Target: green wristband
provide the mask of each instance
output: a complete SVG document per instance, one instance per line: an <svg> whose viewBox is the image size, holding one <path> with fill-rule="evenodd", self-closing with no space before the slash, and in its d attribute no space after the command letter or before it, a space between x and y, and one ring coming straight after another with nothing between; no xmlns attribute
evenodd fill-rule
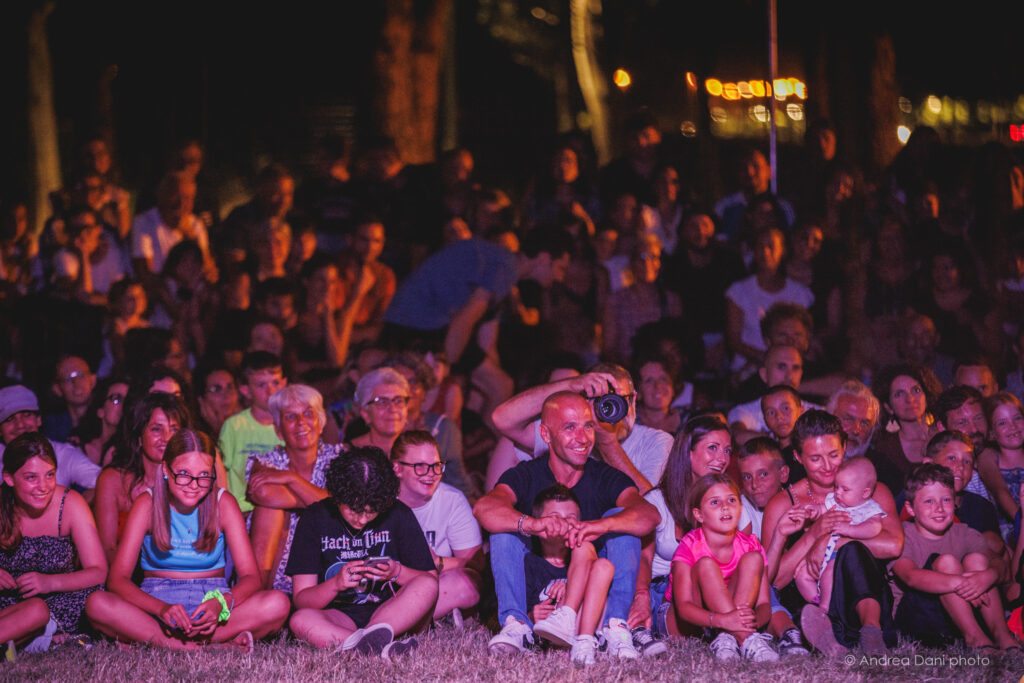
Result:
<svg viewBox="0 0 1024 683"><path fill-rule="evenodd" d="M219 601L222 607L217 620L221 623L227 622L230 616L231 611L228 607L227 603L221 592L217 589L206 592L203 598L204 602L209 600L215 598Z"/></svg>

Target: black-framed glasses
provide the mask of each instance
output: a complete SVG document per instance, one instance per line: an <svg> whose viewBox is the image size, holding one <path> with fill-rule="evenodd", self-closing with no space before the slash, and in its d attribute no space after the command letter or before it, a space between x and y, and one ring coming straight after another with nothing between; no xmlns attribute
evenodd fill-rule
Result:
<svg viewBox="0 0 1024 683"><path fill-rule="evenodd" d="M392 397L377 397L367 402L366 406L370 406L384 408L390 405L396 408L407 406L410 400L410 396L396 396Z"/></svg>
<svg viewBox="0 0 1024 683"><path fill-rule="evenodd" d="M400 461L396 461L398 464L413 468L414 472L417 476L425 476L429 471L436 475L441 475L445 470L447 464L443 462L427 463L411 463Z"/></svg>
<svg viewBox="0 0 1024 683"><path fill-rule="evenodd" d="M202 489L207 489L211 488L215 480L215 476L207 475L193 476L186 473L182 472L173 474L176 485L183 487L189 486L193 481L197 483L198 487Z"/></svg>

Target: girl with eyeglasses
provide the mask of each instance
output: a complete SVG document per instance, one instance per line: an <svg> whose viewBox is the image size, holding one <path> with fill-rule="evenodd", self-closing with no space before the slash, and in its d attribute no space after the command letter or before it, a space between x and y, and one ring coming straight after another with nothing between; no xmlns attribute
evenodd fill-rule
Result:
<svg viewBox="0 0 1024 683"><path fill-rule="evenodd" d="M409 430L400 435L391 449L391 461L400 484L398 499L411 508L427 539L439 577L439 597L432 616L437 621L450 614L457 628L462 623L462 611L474 608L480 597L481 575L484 560L481 532L465 494L441 480L447 464L442 461L435 438L425 430Z"/></svg>
<svg viewBox="0 0 1024 683"><path fill-rule="evenodd" d="M49 441L38 432L28 432L12 440L4 452L3 483L0 487L0 643L8 643L8 658L14 655L13 645L35 638L30 650L46 649L55 633L63 637L82 633L89 629L82 612L87 598L103 582L107 566L91 512L82 495L56 484L56 457Z"/></svg>
<svg viewBox="0 0 1024 683"><path fill-rule="evenodd" d="M188 650L209 644L220 644L250 652L254 641L278 630L287 618L290 602L282 592L261 590L256 562L237 502L227 490L217 487L213 442L207 434L189 429L179 431L168 441L155 485L135 500L108 578L107 590L93 594L86 604L86 612L98 630L120 642L140 642L159 647ZM225 570L225 549L230 551L238 579L230 588ZM138 562L145 576L139 587L131 579Z"/></svg>

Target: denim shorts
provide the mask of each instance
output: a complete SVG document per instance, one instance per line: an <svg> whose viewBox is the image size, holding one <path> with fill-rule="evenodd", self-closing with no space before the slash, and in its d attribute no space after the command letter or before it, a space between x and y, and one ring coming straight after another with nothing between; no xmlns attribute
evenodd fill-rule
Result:
<svg viewBox="0 0 1024 683"><path fill-rule="evenodd" d="M229 590L226 579L222 576L194 579L177 579L148 577L144 579L140 587L143 592L170 605L181 604L191 614L203 601L204 594L212 590L219 590L223 593Z"/></svg>

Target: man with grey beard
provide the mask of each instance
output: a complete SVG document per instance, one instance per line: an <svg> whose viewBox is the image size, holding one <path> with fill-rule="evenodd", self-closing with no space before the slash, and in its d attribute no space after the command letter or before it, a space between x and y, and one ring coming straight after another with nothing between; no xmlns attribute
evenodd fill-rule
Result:
<svg viewBox="0 0 1024 683"><path fill-rule="evenodd" d="M838 387L831 395L827 403L826 410L838 418L847 436L845 459L863 455L869 458L878 473L878 481L887 485L895 498L903 489L903 475L899 470L885 455L871 447L880 409L879 401L861 381L849 380Z"/></svg>

